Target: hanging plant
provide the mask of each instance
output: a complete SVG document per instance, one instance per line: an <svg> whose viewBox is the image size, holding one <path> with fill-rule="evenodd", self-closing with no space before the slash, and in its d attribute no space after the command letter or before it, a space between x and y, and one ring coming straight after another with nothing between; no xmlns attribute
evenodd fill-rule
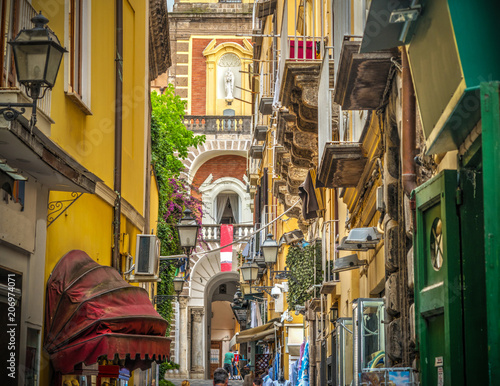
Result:
<svg viewBox="0 0 500 386"><path fill-rule="evenodd" d="M286 264L290 272L292 277L289 281L289 289L287 299L289 309L294 309L296 305L304 305L305 302L313 297L314 291L309 293L306 291L313 285L322 283L322 259L321 243L307 245L303 247L299 246L290 247L286 259ZM316 270L316 282L314 279L314 274ZM316 257L316 265L315 262L315 255Z"/></svg>

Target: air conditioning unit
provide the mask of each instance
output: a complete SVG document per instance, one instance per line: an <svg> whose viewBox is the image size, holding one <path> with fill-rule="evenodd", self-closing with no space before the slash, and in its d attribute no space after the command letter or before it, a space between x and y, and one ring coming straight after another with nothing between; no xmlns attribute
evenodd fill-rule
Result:
<svg viewBox="0 0 500 386"><path fill-rule="evenodd" d="M366 260L359 260L357 254L353 254L348 256L339 258L334 261L334 262L333 272L340 272L358 268L367 264Z"/></svg>
<svg viewBox="0 0 500 386"><path fill-rule="evenodd" d="M136 244L135 269L135 275L139 276L157 276L159 271L160 243L156 235L140 234L137 235Z"/></svg>

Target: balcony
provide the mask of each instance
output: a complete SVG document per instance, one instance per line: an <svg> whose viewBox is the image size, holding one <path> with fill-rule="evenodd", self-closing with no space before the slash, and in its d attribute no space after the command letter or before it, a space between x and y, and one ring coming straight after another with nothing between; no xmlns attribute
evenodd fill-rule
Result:
<svg viewBox="0 0 500 386"><path fill-rule="evenodd" d="M202 116L186 115L184 118L184 124L187 129L195 133L206 134L251 134L251 116Z"/></svg>
<svg viewBox="0 0 500 386"><path fill-rule="evenodd" d="M387 87L388 78L392 65L392 58L396 56L392 51L380 51L368 53L359 53L361 44L361 41L350 41L346 40L343 42L336 82L334 101L338 104L345 110L371 110L379 108L383 104L384 93Z"/></svg>
<svg viewBox="0 0 500 386"><path fill-rule="evenodd" d="M266 139L268 128L268 126L262 125L258 125L255 127L254 134L254 139L257 141L265 141Z"/></svg>
<svg viewBox="0 0 500 386"><path fill-rule="evenodd" d="M355 142L332 142L326 144L324 149L322 162L318 177L321 182L328 188L349 187L356 187L364 170L367 159L361 143Z"/></svg>
<svg viewBox="0 0 500 386"><path fill-rule="evenodd" d="M262 145L255 144L250 147L250 157L254 159L259 159L259 160L263 159L263 156L265 147L266 146Z"/></svg>
<svg viewBox="0 0 500 386"><path fill-rule="evenodd" d="M207 242L220 242L220 224L203 224L201 229L202 233L203 240ZM253 224L233 224L233 239L236 240L242 237L249 236L253 231ZM246 242L249 240L243 240L241 242Z"/></svg>

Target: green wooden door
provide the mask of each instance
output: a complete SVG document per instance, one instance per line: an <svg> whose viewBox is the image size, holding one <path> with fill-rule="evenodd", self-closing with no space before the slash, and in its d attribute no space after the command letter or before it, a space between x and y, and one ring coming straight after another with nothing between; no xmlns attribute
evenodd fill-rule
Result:
<svg viewBox="0 0 500 386"><path fill-rule="evenodd" d="M457 171L445 170L426 183L417 188L415 196L416 202L417 230L415 241L415 291L416 325L420 356L421 381L423 385L464 385L463 350L463 329L461 283L460 230L456 204Z"/></svg>

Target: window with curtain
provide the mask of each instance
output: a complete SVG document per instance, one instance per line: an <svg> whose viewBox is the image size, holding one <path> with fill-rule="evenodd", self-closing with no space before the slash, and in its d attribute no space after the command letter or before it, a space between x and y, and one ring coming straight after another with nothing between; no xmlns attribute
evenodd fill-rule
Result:
<svg viewBox="0 0 500 386"><path fill-rule="evenodd" d="M235 224L239 222L239 196L234 193L221 193L217 196L216 203L216 219L218 224Z"/></svg>

